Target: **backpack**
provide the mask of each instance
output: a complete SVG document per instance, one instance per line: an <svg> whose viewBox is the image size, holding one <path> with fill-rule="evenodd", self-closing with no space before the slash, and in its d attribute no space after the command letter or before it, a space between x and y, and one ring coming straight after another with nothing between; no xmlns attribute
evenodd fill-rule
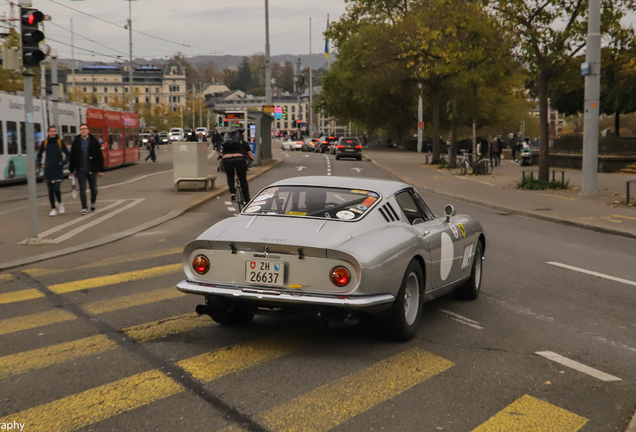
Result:
<svg viewBox="0 0 636 432"><path fill-rule="evenodd" d="M63 154L62 142L61 139L58 138L58 143L60 150L61 154ZM48 138L43 142L44 151L46 151L46 147L48 142Z"/></svg>

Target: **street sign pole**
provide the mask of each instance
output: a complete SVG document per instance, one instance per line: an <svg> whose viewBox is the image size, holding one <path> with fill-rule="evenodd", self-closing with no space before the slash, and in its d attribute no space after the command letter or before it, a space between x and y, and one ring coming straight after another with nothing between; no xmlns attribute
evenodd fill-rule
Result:
<svg viewBox="0 0 636 432"><path fill-rule="evenodd" d="M420 95L418 103L418 129L417 148L417 152L420 153L422 152L422 147L423 131L421 127L420 126L423 120L423 110L422 99L421 95Z"/></svg>
<svg viewBox="0 0 636 432"><path fill-rule="evenodd" d="M600 0L589 0L589 9L588 32L586 46L586 61L588 68L585 80L584 127L582 169L582 184L581 193L586 194L597 194L598 146L600 87L601 63L600 7Z"/></svg>
<svg viewBox="0 0 636 432"><path fill-rule="evenodd" d="M38 230L37 198L36 185L36 170L34 130L33 97L33 73L25 70L23 74L25 101L25 125L27 156L27 166L28 196L29 224L29 235L26 241L27 244L40 244L41 240L39 239Z"/></svg>

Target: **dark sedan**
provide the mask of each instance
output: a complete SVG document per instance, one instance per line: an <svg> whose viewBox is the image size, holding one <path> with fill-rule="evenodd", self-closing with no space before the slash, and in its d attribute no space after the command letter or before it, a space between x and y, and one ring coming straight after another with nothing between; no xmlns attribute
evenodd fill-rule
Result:
<svg viewBox="0 0 636 432"><path fill-rule="evenodd" d="M336 160L339 160L341 158L355 158L358 160L362 160L362 147L360 141L356 138L350 138L352 137L344 138L344 137L339 139L338 143L335 147L335 152Z"/></svg>

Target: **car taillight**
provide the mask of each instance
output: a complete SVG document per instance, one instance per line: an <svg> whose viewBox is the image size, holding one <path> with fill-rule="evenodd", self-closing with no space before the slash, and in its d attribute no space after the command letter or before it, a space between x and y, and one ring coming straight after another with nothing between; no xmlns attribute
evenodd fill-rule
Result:
<svg viewBox="0 0 636 432"><path fill-rule="evenodd" d="M328 141L323 141L323 144L328 144Z"/></svg>
<svg viewBox="0 0 636 432"><path fill-rule="evenodd" d="M193 268L195 272L201 275L202 275L208 272L210 267L210 263L207 257L203 255L197 255L194 259L192 263Z"/></svg>
<svg viewBox="0 0 636 432"><path fill-rule="evenodd" d="M338 287L344 287L349 283L351 279L351 275L348 269L341 266L339 266L332 269L330 273L330 279L333 284Z"/></svg>
<svg viewBox="0 0 636 432"><path fill-rule="evenodd" d="M362 146L360 145L355 146L356 149L362 149Z"/></svg>
<svg viewBox="0 0 636 432"><path fill-rule="evenodd" d="M338 150L339 149L343 149L344 147L344 145L337 145Z"/></svg>

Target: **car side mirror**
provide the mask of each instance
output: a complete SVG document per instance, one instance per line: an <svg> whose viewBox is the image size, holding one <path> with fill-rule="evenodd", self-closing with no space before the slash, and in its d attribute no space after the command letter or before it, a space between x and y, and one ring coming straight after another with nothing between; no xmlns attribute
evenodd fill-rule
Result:
<svg viewBox="0 0 636 432"><path fill-rule="evenodd" d="M456 214L456 212L453 206L449 204L448 203L445 207L444 212L446 216L446 222L450 222L450 217L455 216Z"/></svg>

